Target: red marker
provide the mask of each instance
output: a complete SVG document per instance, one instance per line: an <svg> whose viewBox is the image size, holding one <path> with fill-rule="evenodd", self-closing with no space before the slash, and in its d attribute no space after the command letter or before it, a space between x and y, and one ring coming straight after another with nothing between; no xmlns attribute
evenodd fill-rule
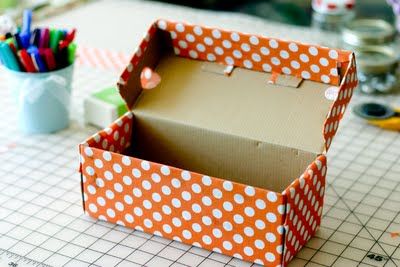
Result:
<svg viewBox="0 0 400 267"><path fill-rule="evenodd" d="M68 33L67 33L66 37L63 39L69 43L71 43L73 40L75 36L76 30L77 29L73 29Z"/></svg>
<svg viewBox="0 0 400 267"><path fill-rule="evenodd" d="M19 51L18 54L20 61L27 72L37 72L37 70L35 68L31 58L29 54L27 53L26 49L23 49Z"/></svg>
<svg viewBox="0 0 400 267"><path fill-rule="evenodd" d="M38 50L40 55L44 60L46 64L49 71L53 70L56 68L56 64L54 56L52 51L51 48L42 48Z"/></svg>

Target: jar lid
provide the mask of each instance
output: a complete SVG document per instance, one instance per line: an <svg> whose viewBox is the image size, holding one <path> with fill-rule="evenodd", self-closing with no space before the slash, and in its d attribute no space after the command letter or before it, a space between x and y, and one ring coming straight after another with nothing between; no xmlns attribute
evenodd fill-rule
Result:
<svg viewBox="0 0 400 267"><path fill-rule="evenodd" d="M388 43L394 41L396 33L395 28L387 22L383 20L377 19L358 19L360 20L355 20L348 23L345 26L342 33L342 37L344 42L350 45L355 46L374 45Z"/></svg>
<svg viewBox="0 0 400 267"><path fill-rule="evenodd" d="M325 14L329 14L342 15L349 12L353 10L355 5L355 0L313 0L312 3L312 7L314 11L320 13Z"/></svg>
<svg viewBox="0 0 400 267"><path fill-rule="evenodd" d="M398 62L395 50L390 47L386 46L365 46L357 48L355 52L356 54L357 65L360 71L366 74L380 74L385 73L392 70L397 66Z"/></svg>

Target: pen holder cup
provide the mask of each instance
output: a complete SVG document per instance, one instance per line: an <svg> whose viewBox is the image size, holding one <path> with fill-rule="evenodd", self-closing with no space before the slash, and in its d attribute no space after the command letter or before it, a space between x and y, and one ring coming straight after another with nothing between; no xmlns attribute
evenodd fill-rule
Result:
<svg viewBox="0 0 400 267"><path fill-rule="evenodd" d="M7 69L8 79L9 85L13 93L17 106L19 125L22 131L29 134L50 133L66 128L69 124L69 116L71 93L73 70L73 64L65 68L59 70L43 73L35 73L17 72Z"/></svg>

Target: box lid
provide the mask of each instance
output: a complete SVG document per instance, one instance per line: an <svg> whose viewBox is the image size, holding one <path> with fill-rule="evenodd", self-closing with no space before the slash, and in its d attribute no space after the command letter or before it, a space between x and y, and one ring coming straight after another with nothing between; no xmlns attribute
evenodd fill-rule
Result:
<svg viewBox="0 0 400 267"><path fill-rule="evenodd" d="M118 85L121 94L130 109L177 122L245 137L260 142L266 142L294 148L319 154L327 151L336 132L339 122L357 84L354 55L350 52L269 38L260 36L161 20L151 26L143 41L120 78ZM162 81L156 89L142 94L140 82L140 74L143 68L148 66L155 69L161 75ZM213 62L237 67L230 77L204 71L204 67ZM285 85L272 85L267 82L273 80L280 75L288 75L303 80L297 88ZM174 51L175 57L166 53L169 49Z"/></svg>

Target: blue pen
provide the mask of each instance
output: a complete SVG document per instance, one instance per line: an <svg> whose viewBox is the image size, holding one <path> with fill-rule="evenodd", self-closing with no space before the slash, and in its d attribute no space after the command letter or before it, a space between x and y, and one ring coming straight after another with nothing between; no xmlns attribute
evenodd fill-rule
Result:
<svg viewBox="0 0 400 267"><path fill-rule="evenodd" d="M30 34L24 33L20 33L19 35L21 43L22 48L26 48L25 49L29 48L30 44Z"/></svg>
<svg viewBox="0 0 400 267"><path fill-rule="evenodd" d="M20 71L20 68L16 58L15 57L11 49L7 43L1 42L0 43L0 51L1 59L4 65L11 70Z"/></svg>
<svg viewBox="0 0 400 267"><path fill-rule="evenodd" d="M39 53L39 51L37 47L33 46L31 46L27 51L30 56L35 67L38 72L46 72L47 70L46 66L44 62Z"/></svg>
<svg viewBox="0 0 400 267"><path fill-rule="evenodd" d="M28 34L30 40L31 27L32 15L32 11L29 9L25 9L23 13L23 21L22 28L21 32L24 34Z"/></svg>

